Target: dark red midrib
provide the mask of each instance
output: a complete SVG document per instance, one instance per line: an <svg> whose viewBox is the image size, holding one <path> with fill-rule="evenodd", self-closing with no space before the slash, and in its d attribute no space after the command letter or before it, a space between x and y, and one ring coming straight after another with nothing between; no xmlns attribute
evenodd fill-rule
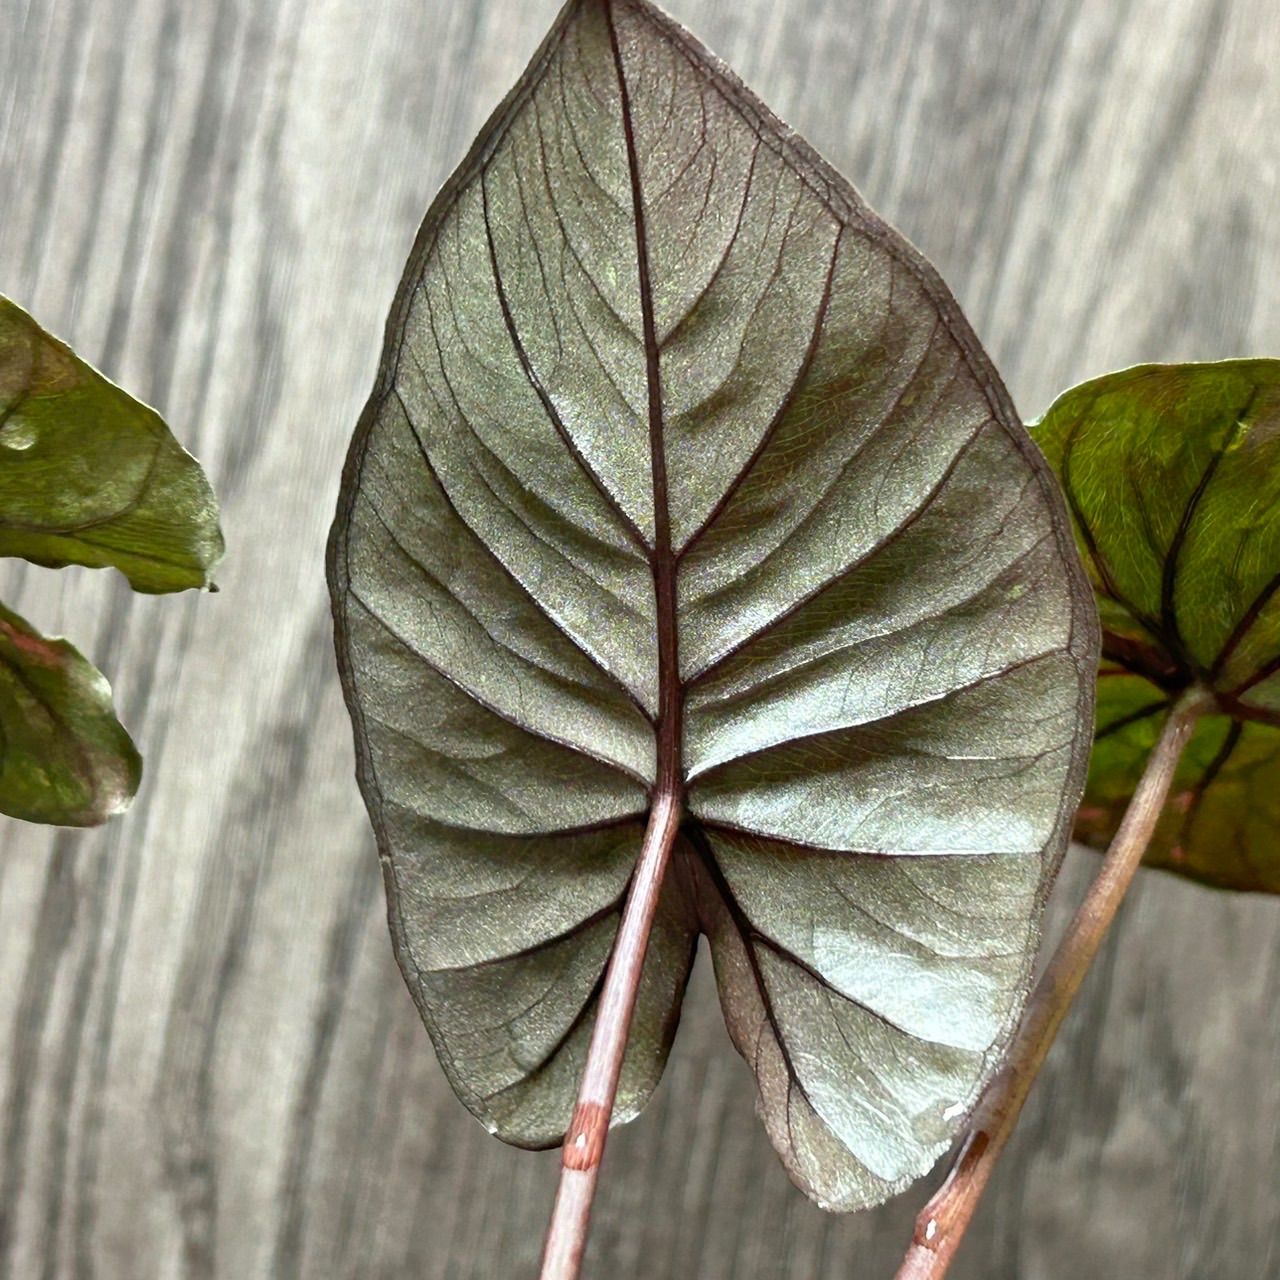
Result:
<svg viewBox="0 0 1280 1280"><path fill-rule="evenodd" d="M597 1172L603 1153L651 933L679 825L683 796L682 741L682 697L678 659L676 561L672 553L662 407L662 388L650 277L644 205L627 84L611 6L606 2L604 12L617 79L632 198L646 369L655 540L650 559L654 584L658 675L655 778L650 800L649 819L608 963L575 1107L563 1142L561 1179L544 1248L544 1276L563 1274L555 1269L567 1256L580 1260Z"/></svg>
<svg viewBox="0 0 1280 1280"><path fill-rule="evenodd" d="M682 748L683 699L680 679L677 618L677 561L672 549L665 447L661 371L652 294L644 202L627 82L611 6L606 6L606 21L619 89L621 115L633 205L639 291L646 370L654 527L654 545L651 561L655 590L655 611L658 666L658 711L656 723L656 765L654 794L680 795L683 787Z"/></svg>

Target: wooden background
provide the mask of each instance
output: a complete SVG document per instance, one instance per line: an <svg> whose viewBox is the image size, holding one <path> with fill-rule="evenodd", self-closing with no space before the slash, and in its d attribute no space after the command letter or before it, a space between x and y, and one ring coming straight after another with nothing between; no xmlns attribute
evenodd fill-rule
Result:
<svg viewBox="0 0 1280 1280"><path fill-rule="evenodd" d="M556 1161L501 1147L453 1101L392 960L372 839L352 779L352 746L333 661L321 558L346 442L373 375L385 313L421 212L554 16L551 0L0 0L0 286L130 389L158 405L207 466L223 501L230 550L216 597L134 598L113 575L3 567L0 594L46 629L70 634L114 677L123 713L148 758L144 789L130 814L95 834L0 823L0 1274L5 1280L298 1277L531 1278ZM939 265L1028 415L1070 383L1134 361L1280 353L1280 33L1274 0L669 0L671 6ZM1280 1272L1280 901L1236 900L1150 874L1139 885L1054 1055L953 1275L971 1280L1273 1280ZM754 1118L749 1075L729 1047L705 972L694 987L665 1083L646 1114L611 1143L588 1268L594 1277L873 1280L890 1275L924 1188L859 1218L826 1217L791 1189ZM1080 892L1087 861L1070 862L1052 908L1057 921Z"/></svg>

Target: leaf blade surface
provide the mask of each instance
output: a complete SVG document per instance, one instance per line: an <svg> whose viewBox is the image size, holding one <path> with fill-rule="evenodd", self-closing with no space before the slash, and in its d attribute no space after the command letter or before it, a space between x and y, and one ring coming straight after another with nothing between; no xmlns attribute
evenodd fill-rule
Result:
<svg viewBox="0 0 1280 1280"><path fill-rule="evenodd" d="M0 296L0 553L57 569L72 564L120 569L137 592L168 592L212 585L210 575L223 550L216 500L199 464L180 446L159 416L101 375L11 301Z"/></svg>
<svg viewBox="0 0 1280 1280"><path fill-rule="evenodd" d="M108 682L68 641L40 635L21 617L0 605L0 812L28 821L73 826L95 826L127 808L140 783L142 763L129 736L115 717Z"/></svg>
<svg viewBox="0 0 1280 1280"><path fill-rule="evenodd" d="M1273 836L1280 768L1280 365L1273 358L1140 366L1095 378L1062 394L1032 431L1063 484L1102 616L1105 660L1099 685L1097 736L1076 833L1088 843L1104 845L1114 833L1173 697L1194 681L1213 691L1219 706L1201 720L1184 754L1171 796L1144 861L1217 888L1280 893L1280 863Z"/></svg>
<svg viewBox="0 0 1280 1280"><path fill-rule="evenodd" d="M674 770L687 815L667 879L614 1119L633 1116L658 1081L698 932L709 934L727 1018L739 1048L757 1067L762 1113L792 1175L822 1204L848 1209L882 1199L928 1168L971 1106L1017 1015L1036 941L1039 910L1082 778L1097 635L1056 492L979 346L936 274L697 42L646 3L574 2L427 215L389 322L384 367L351 449L329 555L340 664L356 730L360 776L383 854L400 963L459 1095L493 1132L528 1146L563 1135L614 917L654 789ZM476 850L514 839L559 888L518 880L526 923L554 900L538 956L541 1032L508 1032L524 1070L520 1119L511 1122L453 1059L469 998L421 971L440 904L466 895ZM475 916L489 959L528 955L537 940ZM449 827L448 851L424 839L422 822ZM798 1140L791 1108L801 1095L811 1112ZM497 1019L508 1030L528 1013L523 1002Z"/></svg>

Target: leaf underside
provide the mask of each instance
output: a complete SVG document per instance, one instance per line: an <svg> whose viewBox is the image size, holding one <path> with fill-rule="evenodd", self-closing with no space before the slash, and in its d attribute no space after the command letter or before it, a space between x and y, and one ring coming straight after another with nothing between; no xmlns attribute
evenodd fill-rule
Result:
<svg viewBox="0 0 1280 1280"><path fill-rule="evenodd" d="M1103 376L1064 393L1032 430L1062 482L1102 616L1104 657L1098 691L1097 736L1076 834L1088 843L1104 845L1114 833L1174 698L1195 682L1215 692L1219 706L1201 720L1182 759L1171 796L1146 856L1147 863L1223 889L1280 892L1280 662L1280 360L1250 359L1198 364L1142 366Z"/></svg>
<svg viewBox="0 0 1280 1280"><path fill-rule="evenodd" d="M210 586L210 574L223 551L216 500L199 465L177 442L159 415L110 382L9 300L0 296L0 556L15 556L55 569L71 564L118 568L136 591L158 593Z"/></svg>
<svg viewBox="0 0 1280 1280"><path fill-rule="evenodd" d="M935 273L692 37L640 0L572 2L427 215L390 318L382 372L353 441L329 552L339 659L356 734L360 779L383 854L397 955L454 1089L485 1126L509 1142L536 1147L559 1142L570 1116L600 988L657 779L678 773L685 814L650 944L614 1119L634 1117L660 1078L699 933L708 934L728 1029L758 1078L760 1112L792 1177L824 1206L849 1210L883 1199L929 1168L970 1109L1021 1008L1045 892L1083 782L1097 646L1092 609L1055 491L985 356Z"/></svg>

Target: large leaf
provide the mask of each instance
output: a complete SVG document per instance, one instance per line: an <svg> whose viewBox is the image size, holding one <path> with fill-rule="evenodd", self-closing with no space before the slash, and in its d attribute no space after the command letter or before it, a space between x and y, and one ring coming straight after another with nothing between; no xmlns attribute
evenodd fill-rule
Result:
<svg viewBox="0 0 1280 1280"><path fill-rule="evenodd" d="M381 373L350 452L329 555L340 664L355 728L361 783L381 845L399 960L455 1090L492 1132L523 1146L554 1144L564 1132L655 781L677 778L685 814L648 957L614 1119L636 1114L662 1071L699 930L709 934L728 1028L758 1077L761 1113L793 1177L826 1206L849 1209L879 1200L927 1169L964 1119L1018 1015L1037 938L1040 907L1083 782L1096 654L1095 619L1056 490L977 342L932 268L863 206L854 191L687 34L640 0L574 0L427 215L392 312Z"/></svg>
<svg viewBox="0 0 1280 1280"><path fill-rule="evenodd" d="M0 605L0 812L29 821L81 826L98 824L128 807L141 779L141 761L130 738L113 714L110 688L104 677L70 643L41 636L23 619Z"/></svg>
<svg viewBox="0 0 1280 1280"><path fill-rule="evenodd" d="M1218 707L1201 721L1180 765L1171 800L1147 853L1147 862L1223 888L1280 892L1280 595L1280 360L1252 359L1199 364L1140 366L1086 382L1062 395L1032 431L1062 481L1099 604L1104 630L1104 664L1099 686L1097 743L1076 831L1088 842L1105 843L1115 831L1172 699L1195 682L1215 692Z"/></svg>
<svg viewBox="0 0 1280 1280"><path fill-rule="evenodd" d="M95 371L12 302L0 296L0 555L17 556L51 568L73 564L120 569L138 592L167 592L210 585L210 573L223 551L215 498L198 464L178 444L160 417Z"/></svg>

